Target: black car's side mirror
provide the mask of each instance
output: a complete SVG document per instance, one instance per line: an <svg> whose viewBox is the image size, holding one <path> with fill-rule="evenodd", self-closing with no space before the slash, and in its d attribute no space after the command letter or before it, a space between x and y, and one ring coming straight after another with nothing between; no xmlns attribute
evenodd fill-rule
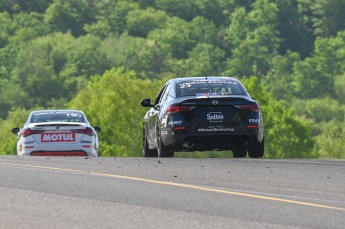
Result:
<svg viewBox="0 0 345 229"><path fill-rule="evenodd" d="M143 99L141 102L141 106L146 107L153 107L153 105L151 99Z"/></svg>
<svg viewBox="0 0 345 229"><path fill-rule="evenodd" d="M17 134L20 130L20 128L18 127L14 127L16 128L12 128L11 131L13 134Z"/></svg>
<svg viewBox="0 0 345 229"><path fill-rule="evenodd" d="M101 127L96 126L92 128L94 128L94 129L97 133L101 132Z"/></svg>

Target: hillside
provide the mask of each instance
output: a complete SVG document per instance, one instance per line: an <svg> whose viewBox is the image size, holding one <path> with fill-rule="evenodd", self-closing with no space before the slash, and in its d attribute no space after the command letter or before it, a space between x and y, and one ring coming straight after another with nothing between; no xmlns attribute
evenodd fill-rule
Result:
<svg viewBox="0 0 345 229"><path fill-rule="evenodd" d="M15 154L16 137L9 132L11 128L22 125L30 111L39 108L70 108L83 110L89 117L91 123L103 127L100 136L102 156L141 156L142 120L146 110L139 105L142 98L155 97L163 83L169 78L204 75L233 76L243 81L249 92L261 103L264 114L267 148L266 158L345 158L345 101L345 2L341 0L158 0L76 0L72 1L58 0L33 0L29 1L3 0L0 4L0 122L2 127L0 131L0 154Z"/></svg>

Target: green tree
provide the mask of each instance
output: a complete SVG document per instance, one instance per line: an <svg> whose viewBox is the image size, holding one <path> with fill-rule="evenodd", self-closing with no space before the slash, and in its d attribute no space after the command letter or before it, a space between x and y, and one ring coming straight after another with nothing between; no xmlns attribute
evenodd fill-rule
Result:
<svg viewBox="0 0 345 229"><path fill-rule="evenodd" d="M156 5L156 0L131 0L134 2L138 4L139 4L140 8L147 9L145 8L155 7Z"/></svg>
<svg viewBox="0 0 345 229"><path fill-rule="evenodd" d="M317 36L325 37L336 36L337 33L345 29L345 18L344 14L345 6L345 2L342 0L298 0L299 12L303 19L304 23L308 29L310 34L314 37L319 37Z"/></svg>
<svg viewBox="0 0 345 229"><path fill-rule="evenodd" d="M13 66L13 60L15 55L14 52L9 45L14 32L14 25L13 21L10 16L7 12L0 12L0 88L1 88L3 84L8 83L10 76L11 67Z"/></svg>
<svg viewBox="0 0 345 229"><path fill-rule="evenodd" d="M164 27L165 23L168 19L168 15L164 11L156 10L152 8L145 9L147 10L138 9L130 11L127 16L128 34L132 36L135 36L146 37L148 33L154 29Z"/></svg>
<svg viewBox="0 0 345 229"><path fill-rule="evenodd" d="M341 159L345 158L345 147L343 143L345 142L345 129L343 125L339 125L338 121L333 121L323 125L323 129L322 133L317 136L316 135L315 154L319 155L319 158L330 159Z"/></svg>
<svg viewBox="0 0 345 229"><path fill-rule="evenodd" d="M142 78L157 78L160 73L164 72L165 66L164 62L167 58L165 54L161 51L159 44L155 41L142 38L138 37L132 37L125 34L118 38L114 38L110 37L104 41L103 46L104 53L106 53L106 57L111 66L116 68L123 67L127 71L134 71Z"/></svg>
<svg viewBox="0 0 345 229"><path fill-rule="evenodd" d="M201 43L206 43L219 47L221 44L221 35L218 28L215 25L212 21L210 21L203 17L195 17L192 21L188 23L190 34L189 38L194 46Z"/></svg>
<svg viewBox="0 0 345 229"><path fill-rule="evenodd" d="M276 0L274 1L277 5L278 9L278 17L279 23L277 28L279 31L280 44L279 53L285 55L288 50L299 53L304 59L307 56L312 52L313 48L313 37L309 31L307 26L303 20L303 14L300 14L297 0Z"/></svg>
<svg viewBox="0 0 345 229"><path fill-rule="evenodd" d="M49 52L48 47L44 45L39 45L39 41L38 43L27 46L20 51L17 58L17 66L13 72L13 76L11 80L16 83L19 84L22 89L27 92L28 96L27 100L26 109L33 105L46 105L46 102L60 94L58 89L62 87L61 86L62 82L57 79L50 63Z"/></svg>
<svg viewBox="0 0 345 229"><path fill-rule="evenodd" d="M4 47L8 44L10 36L11 36L11 27L12 21L9 14L6 12L0 12L0 49Z"/></svg>
<svg viewBox="0 0 345 229"><path fill-rule="evenodd" d="M229 5L229 1L225 0L220 0L216 1L212 0L196 0L192 1L176 0L156 0L156 7L167 12L173 16L178 17L187 21L191 21L193 19L198 16L203 17L211 21L217 25L221 25L225 19L223 12L225 8Z"/></svg>
<svg viewBox="0 0 345 229"><path fill-rule="evenodd" d="M318 38L315 43L315 49L312 57L309 57L302 61L296 62L294 68L294 80L295 96L302 98L320 98L325 96L336 97L334 87L335 76L341 75L345 73L345 69L344 65L345 57L344 53L345 47L345 32L341 32L334 38Z"/></svg>
<svg viewBox="0 0 345 229"><path fill-rule="evenodd" d="M344 15L345 7L345 2L342 0L316 0L313 6L313 10L314 16L313 20L314 24L313 25L315 29L315 34L325 37L336 36L338 32L345 29L345 13Z"/></svg>
<svg viewBox="0 0 345 229"><path fill-rule="evenodd" d="M108 67L105 55L101 51L101 39L91 36L80 37L76 39L69 34L56 33L49 36L36 39L22 46L18 54L16 61L16 66L13 70L11 78L11 82L19 85L26 92L28 96L26 100L26 108L36 105L43 106L49 106L52 99L57 100L61 100L61 104L71 99L76 94L78 90L85 86L88 79L93 75L103 73Z"/></svg>
<svg viewBox="0 0 345 229"><path fill-rule="evenodd" d="M27 106L28 102L28 94L19 84L6 81L1 85L0 90L0 108L1 112L0 114L0 118L6 118L8 114L9 111L14 107L23 107Z"/></svg>
<svg viewBox="0 0 345 229"><path fill-rule="evenodd" d="M295 95L294 92L295 90L293 80L294 82L293 72L294 68L294 64L299 61L300 61L300 57L298 53L294 53L289 51L284 56L278 55L273 58L271 65L270 70L263 80L263 84L268 85L269 91L273 94L275 98L279 100L283 100L291 102Z"/></svg>
<svg viewBox="0 0 345 229"><path fill-rule="evenodd" d="M106 60L106 55L102 47L103 41L98 37L91 35L86 35L73 40L66 48L66 42L59 42L60 48L64 48L61 46L65 46L64 50L67 62L63 71L68 71L63 73L66 79L72 76L70 74L71 72L73 76L78 77L80 76L84 77L88 79L92 76L98 74L102 74L105 70L110 68L110 64ZM57 52L59 50L53 49Z"/></svg>
<svg viewBox="0 0 345 229"><path fill-rule="evenodd" d="M335 79L334 84L335 92L339 101L340 102L345 105L345 102L343 98L345 98L345 73L341 75L338 75Z"/></svg>
<svg viewBox="0 0 345 229"><path fill-rule="evenodd" d="M70 1L58 0L54 0L54 3L50 5L45 14L45 23L48 24L53 32L66 32L71 31L74 36L80 36L85 34L84 25L95 23L97 19L98 13L95 1L91 0L78 0Z"/></svg>
<svg viewBox="0 0 345 229"><path fill-rule="evenodd" d="M253 3L254 5L255 0L232 0L228 1L228 2L230 6L230 7L234 8L243 7L247 10L248 10L252 9Z"/></svg>
<svg viewBox="0 0 345 229"><path fill-rule="evenodd" d="M96 9L98 13L96 17L98 21L88 24L84 24L84 29L89 33L105 38L109 36L109 35L114 36L119 36L127 30L127 17L128 13L132 11L140 8L139 4L130 2L126 0L121 0L117 1L99 1L96 5Z"/></svg>
<svg viewBox="0 0 345 229"><path fill-rule="evenodd" d="M224 68L225 52L220 48L221 44L221 37L218 33L218 30L214 24L210 21L202 17L195 17L192 21L187 24L188 29L185 33L189 40L189 51L185 49L187 57L184 57L185 54L177 57L168 58L165 62L168 72L171 72L175 75L181 77L197 75L220 75Z"/></svg>
<svg viewBox="0 0 345 229"><path fill-rule="evenodd" d="M2 11L6 11L12 13L10 14L14 14L20 12L35 12L44 13L44 12L49 5L54 0L32 0L28 1L18 0L2 0L0 3L0 12Z"/></svg>
<svg viewBox="0 0 345 229"><path fill-rule="evenodd" d="M171 14L172 15L188 21L192 20L196 15L196 6L193 1L177 0L156 0L156 4L157 8L165 11Z"/></svg>
<svg viewBox="0 0 345 229"><path fill-rule="evenodd" d="M310 126L298 119L293 110L294 109L285 107L283 103L273 99L272 95L268 93L264 86L259 83L259 79L255 76L250 78L244 79L242 81L252 96L258 100L262 109L265 129L265 157L270 158L304 158L318 157L312 151L314 142L312 136L312 130Z"/></svg>
<svg viewBox="0 0 345 229"><path fill-rule="evenodd" d="M327 122L336 121L339 123L343 123L345 120L345 107L341 103L334 99L327 97L322 98L308 99L303 99L295 100L292 104L295 109L297 115L308 117L306 118L311 119L316 123L323 123Z"/></svg>
<svg viewBox="0 0 345 229"><path fill-rule="evenodd" d="M258 0L253 4L253 8L248 14L244 8L237 8L231 16L230 18L231 24L227 31L227 39L231 48L232 55L228 61L228 70L225 71L224 75L234 75L245 76L256 75L260 77L264 76L269 70L272 58L277 55L277 51L279 46L278 33L276 28L278 24L278 20L277 16L278 10L277 6L273 3L269 3L268 0Z"/></svg>
<svg viewBox="0 0 345 229"><path fill-rule="evenodd" d="M169 57L180 59L187 57L187 52L191 50L192 42L190 39L190 32L188 22L175 17L168 20L166 26L161 29L156 29L152 31L148 34L148 39L152 40L158 43L164 53Z"/></svg>
<svg viewBox="0 0 345 229"><path fill-rule="evenodd" d="M22 127L24 124L30 112L29 111L22 108L17 108L15 109L10 111L10 112L6 120L4 120L0 119L0 124L2 128L0 130L0 140L2 144L0 146L0 154L11 155L16 155L16 148L17 136L11 133L11 129L17 127Z"/></svg>
<svg viewBox="0 0 345 229"><path fill-rule="evenodd" d="M195 76L201 76L220 75L224 68L223 63L224 58L225 54L223 50L210 44L204 43L200 43L187 54L189 58L177 60L178 59L169 59L167 62L167 66L170 70L172 72L178 77Z"/></svg>
<svg viewBox="0 0 345 229"><path fill-rule="evenodd" d="M44 22L48 25L52 32L62 32L67 33L65 32L71 31L73 35L78 36L82 34L83 34L83 27L82 25L78 23L78 19L77 16L69 6L58 0L51 4L47 10L45 15Z"/></svg>
<svg viewBox="0 0 345 229"><path fill-rule="evenodd" d="M13 30L12 35L10 41L13 45L14 42L16 45L20 45L21 42L26 42L31 40L48 34L48 29L44 23L42 23L43 17L43 16L44 15L33 12L31 13L19 13L14 15L13 18L12 27L13 25Z"/></svg>
<svg viewBox="0 0 345 229"><path fill-rule="evenodd" d="M0 21L4 23L0 23L1 30L0 35L0 81L6 79L6 84L10 80L12 71L16 65L16 58L21 47L23 42L28 42L31 40L46 34L48 30L42 22L42 15L37 13L20 13L16 14L11 17L6 13L0 13ZM0 85L1 88L1 82Z"/></svg>
<svg viewBox="0 0 345 229"><path fill-rule="evenodd" d="M79 92L77 96L70 102L69 107L82 110L88 115L90 123L101 127L103 131L99 134L100 144L100 156L138 156L142 155L141 151L142 141L142 128L143 118L147 110L139 105L142 98L154 98L162 85L164 83L160 81L143 80L136 78L134 72L125 72L121 69L107 71L103 76L94 76L86 88Z"/></svg>
<svg viewBox="0 0 345 229"><path fill-rule="evenodd" d="M301 18L305 26L308 31L308 33L313 40L315 39L315 35L313 23L314 18L313 9L315 4L315 0L297 0L298 4L298 11Z"/></svg>

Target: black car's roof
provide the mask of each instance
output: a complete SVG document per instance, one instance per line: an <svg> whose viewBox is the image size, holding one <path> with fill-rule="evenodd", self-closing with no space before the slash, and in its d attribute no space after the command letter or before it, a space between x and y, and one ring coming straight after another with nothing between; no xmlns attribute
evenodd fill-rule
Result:
<svg viewBox="0 0 345 229"><path fill-rule="evenodd" d="M239 82L239 80L235 78L231 77L215 76L200 76L196 77L192 77L178 78L173 79L170 81L174 81L178 83L181 82L191 81L196 80L229 80Z"/></svg>
<svg viewBox="0 0 345 229"><path fill-rule="evenodd" d="M198 76L196 77L176 78L169 80L170 83L176 85L192 82L194 81L195 82L199 81L202 82L219 83L224 82L233 82L240 86L240 91L241 89L242 93L236 93L237 96L241 95L244 96L250 96L246 89L243 85L240 80L237 79L232 77L216 76ZM172 93L176 93L177 98L178 97L181 96L180 92L177 90L181 90L176 88Z"/></svg>

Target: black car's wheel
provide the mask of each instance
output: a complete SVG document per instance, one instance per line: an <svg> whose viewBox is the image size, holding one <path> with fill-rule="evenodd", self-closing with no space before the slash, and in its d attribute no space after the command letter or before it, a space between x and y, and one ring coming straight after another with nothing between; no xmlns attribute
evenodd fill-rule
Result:
<svg viewBox="0 0 345 229"><path fill-rule="evenodd" d="M158 153L156 149L149 149L146 136L144 134L143 143L143 156L146 157L157 157L158 155Z"/></svg>
<svg viewBox="0 0 345 229"><path fill-rule="evenodd" d="M174 156L174 152L173 148L169 146L165 146L162 141L160 136L158 137L157 138L157 143L158 147L157 149L159 158L160 157L172 157Z"/></svg>
<svg viewBox="0 0 345 229"><path fill-rule="evenodd" d="M248 156L252 158L258 158L263 157L264 153L264 141L263 139L261 143L255 143L251 144L248 148Z"/></svg>
<svg viewBox="0 0 345 229"><path fill-rule="evenodd" d="M232 149L233 155L234 158L239 158L246 157L247 155L247 150L244 148L237 148L233 150Z"/></svg>

